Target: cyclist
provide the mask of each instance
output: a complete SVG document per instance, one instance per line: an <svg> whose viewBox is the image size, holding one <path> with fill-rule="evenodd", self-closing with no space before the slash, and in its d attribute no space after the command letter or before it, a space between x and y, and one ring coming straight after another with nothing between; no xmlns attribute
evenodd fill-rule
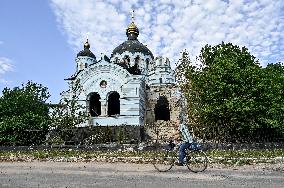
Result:
<svg viewBox="0 0 284 188"><path fill-rule="evenodd" d="M186 149L189 148L193 141L193 137L188 128L183 122L183 118L181 117L179 117L176 121L175 127L176 129L170 137L174 139L175 140L181 140L181 143L179 149L179 161L175 164L178 166L183 166L185 155L186 155L185 152Z"/></svg>

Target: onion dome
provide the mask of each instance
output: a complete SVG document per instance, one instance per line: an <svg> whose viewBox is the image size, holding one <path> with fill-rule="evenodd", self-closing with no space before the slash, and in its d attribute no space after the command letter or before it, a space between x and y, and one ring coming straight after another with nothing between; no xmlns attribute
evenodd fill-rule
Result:
<svg viewBox="0 0 284 188"><path fill-rule="evenodd" d="M77 55L77 57L81 56L85 56L90 57L96 59L95 55L90 51L90 45L88 41L88 38L84 45L84 50L80 51Z"/></svg>
<svg viewBox="0 0 284 188"><path fill-rule="evenodd" d="M134 22L134 18L132 15L132 21L129 25L126 30L126 34L128 38L128 40L124 42L114 49L111 56L113 56L116 54L121 54L126 51L133 53L138 52L140 52L145 55L149 55L153 58L154 58L152 52L144 45L138 41L139 30L137 26L136 26Z"/></svg>
<svg viewBox="0 0 284 188"><path fill-rule="evenodd" d="M128 40L137 40L137 38L139 34L139 30L138 28L133 21L129 24L129 25L127 29L126 30L126 34L128 38Z"/></svg>

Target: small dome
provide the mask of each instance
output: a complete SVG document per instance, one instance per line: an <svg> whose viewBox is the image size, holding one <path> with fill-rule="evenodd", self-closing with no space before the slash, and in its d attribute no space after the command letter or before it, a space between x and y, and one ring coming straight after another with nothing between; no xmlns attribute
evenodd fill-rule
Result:
<svg viewBox="0 0 284 188"><path fill-rule="evenodd" d="M90 44L88 42L88 38L84 45L84 50L80 51L77 55L77 57L81 56L85 56L90 57L96 59L95 55L90 51Z"/></svg>

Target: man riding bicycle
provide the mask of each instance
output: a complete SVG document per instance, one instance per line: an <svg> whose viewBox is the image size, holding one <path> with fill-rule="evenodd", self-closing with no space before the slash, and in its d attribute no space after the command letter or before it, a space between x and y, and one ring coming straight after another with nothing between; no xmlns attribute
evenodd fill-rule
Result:
<svg viewBox="0 0 284 188"><path fill-rule="evenodd" d="M189 148L193 142L193 137L188 128L183 122L183 118L181 117L179 117L176 121L175 128L177 129L171 134L171 138L172 138L175 140L181 140L181 143L179 149L179 161L175 164L178 166L183 166L184 161L186 154L185 155L185 150Z"/></svg>

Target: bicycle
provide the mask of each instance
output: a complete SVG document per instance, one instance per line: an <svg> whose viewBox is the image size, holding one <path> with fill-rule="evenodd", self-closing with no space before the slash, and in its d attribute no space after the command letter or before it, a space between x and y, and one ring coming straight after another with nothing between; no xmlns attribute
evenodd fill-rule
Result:
<svg viewBox="0 0 284 188"><path fill-rule="evenodd" d="M167 143L168 144L156 144L156 153L153 162L154 168L161 172L165 172L170 170L174 165L175 161L177 161L179 152L178 149L180 147L176 147L172 140ZM187 149L186 150L186 155L184 165L191 171L195 173L202 172L207 168L208 164L208 159L206 154L201 150L200 145L194 142L190 145L192 146Z"/></svg>

